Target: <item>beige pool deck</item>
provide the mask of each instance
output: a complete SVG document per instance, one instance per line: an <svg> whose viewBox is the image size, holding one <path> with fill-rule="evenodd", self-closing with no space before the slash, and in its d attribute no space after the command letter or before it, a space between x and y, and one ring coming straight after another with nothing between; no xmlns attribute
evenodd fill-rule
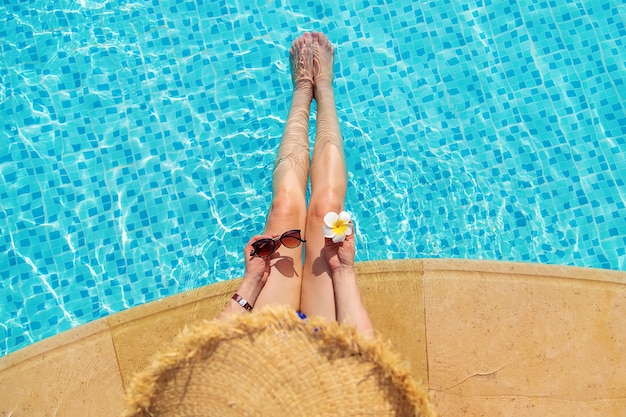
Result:
<svg viewBox="0 0 626 417"><path fill-rule="evenodd" d="M434 259L361 262L357 267L363 297L378 331L407 362L418 380L422 380L441 416L626 416L626 272L520 263ZM218 314L238 285L238 279L205 287L125 311L66 332L0 358L0 417L46 416L83 417L116 416L123 406L124 388L135 372L145 367L153 354L169 342L184 326L202 318L213 318Z"/></svg>

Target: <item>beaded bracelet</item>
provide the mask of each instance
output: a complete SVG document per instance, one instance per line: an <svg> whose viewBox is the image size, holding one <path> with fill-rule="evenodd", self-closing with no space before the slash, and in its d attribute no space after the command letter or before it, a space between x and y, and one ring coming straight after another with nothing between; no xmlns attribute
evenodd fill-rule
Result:
<svg viewBox="0 0 626 417"><path fill-rule="evenodd" d="M240 294L235 293L232 297L233 301L234 300L240 305L244 308L249 311L251 311L253 307L252 306L248 301L239 295Z"/></svg>

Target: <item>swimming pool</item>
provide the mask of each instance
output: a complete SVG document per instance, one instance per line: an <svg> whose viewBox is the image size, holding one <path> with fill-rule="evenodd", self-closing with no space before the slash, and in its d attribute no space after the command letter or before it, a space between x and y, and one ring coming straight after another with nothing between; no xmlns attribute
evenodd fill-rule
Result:
<svg viewBox="0 0 626 417"><path fill-rule="evenodd" d="M0 11L0 356L79 324L149 301L242 274L242 247L251 235L261 232L270 198L271 169L289 104L289 42L305 30L324 31L336 46L336 90L350 173L347 206L357 220L358 260L428 257L450 257L546 263L626 270L626 113L624 107L626 92L626 6L618 1L346 1L341 6L329 1L105 1L15 2L3 0Z"/></svg>

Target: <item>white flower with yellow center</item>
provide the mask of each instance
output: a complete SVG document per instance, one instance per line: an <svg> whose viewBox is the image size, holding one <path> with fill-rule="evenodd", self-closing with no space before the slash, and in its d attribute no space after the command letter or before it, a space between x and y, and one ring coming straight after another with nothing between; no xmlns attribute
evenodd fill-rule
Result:
<svg viewBox="0 0 626 417"><path fill-rule="evenodd" d="M349 213L342 211L341 213L329 212L324 217L323 235L327 238L331 238L334 243L343 242L347 236L353 234L353 224L350 223L351 217Z"/></svg>

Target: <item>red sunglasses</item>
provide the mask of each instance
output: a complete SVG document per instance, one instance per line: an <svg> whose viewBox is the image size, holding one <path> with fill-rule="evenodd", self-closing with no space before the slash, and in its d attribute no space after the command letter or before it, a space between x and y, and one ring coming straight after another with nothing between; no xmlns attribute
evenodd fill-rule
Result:
<svg viewBox="0 0 626 417"><path fill-rule="evenodd" d="M284 233L279 237L275 238L266 238L260 239L252 244L253 251L251 252L250 256L257 256L265 258L270 256L282 245L288 248L295 248L306 241L301 238L301 230L291 230Z"/></svg>

